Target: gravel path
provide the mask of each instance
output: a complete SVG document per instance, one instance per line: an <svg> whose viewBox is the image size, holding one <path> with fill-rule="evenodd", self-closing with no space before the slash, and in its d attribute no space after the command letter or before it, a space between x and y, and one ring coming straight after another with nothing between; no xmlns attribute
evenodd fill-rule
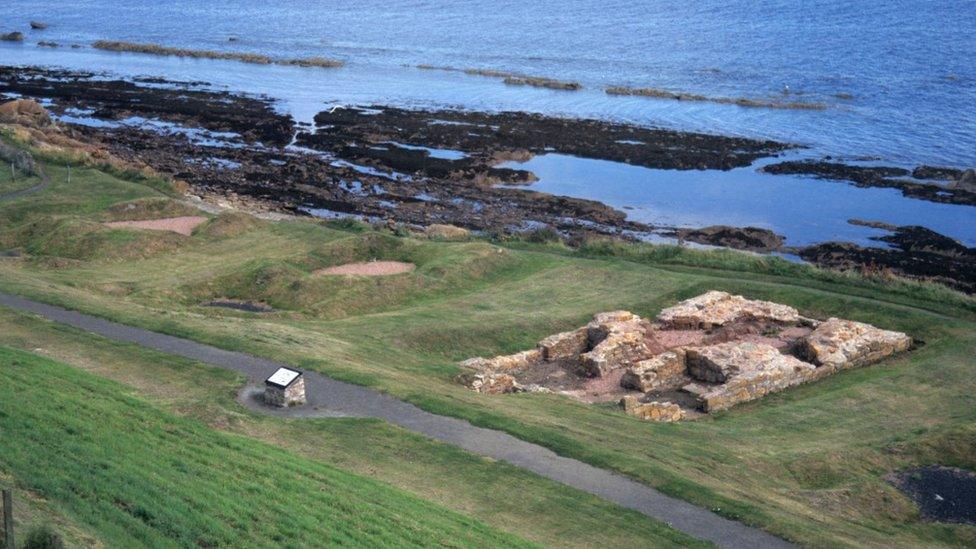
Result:
<svg viewBox="0 0 976 549"><path fill-rule="evenodd" d="M723 547L751 548L768 547L792 547L789 543L762 531L721 517L705 509L665 495L647 486L619 475L570 458L562 457L543 447L526 442L502 432L474 426L465 421L431 413L371 389L334 380L318 373L309 371L305 373L308 405L281 413L297 417L325 417L344 416L380 418L414 432L457 446L474 453L505 461L545 477L600 497L669 524L678 530ZM224 350L192 341L132 327L0 292L0 305L28 312L118 341L129 342L245 374L255 383L261 382L283 364L242 353ZM275 411L260 407L271 414Z"/></svg>

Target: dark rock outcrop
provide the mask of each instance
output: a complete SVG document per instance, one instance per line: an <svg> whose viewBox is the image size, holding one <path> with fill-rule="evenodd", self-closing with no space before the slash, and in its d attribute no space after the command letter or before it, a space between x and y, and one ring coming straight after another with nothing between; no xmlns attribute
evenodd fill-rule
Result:
<svg viewBox="0 0 976 549"><path fill-rule="evenodd" d="M783 237L767 229L752 227L735 227L719 225L696 229L680 229L674 232L678 238L701 244L718 246L762 252L779 250L783 245Z"/></svg>

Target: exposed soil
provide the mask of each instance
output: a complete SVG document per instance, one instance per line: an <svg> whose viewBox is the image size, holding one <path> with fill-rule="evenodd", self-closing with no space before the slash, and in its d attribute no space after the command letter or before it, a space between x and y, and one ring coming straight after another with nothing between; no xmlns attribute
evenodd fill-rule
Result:
<svg viewBox="0 0 976 549"><path fill-rule="evenodd" d="M949 176L961 177L963 172L959 170L921 166L913 172L898 167L873 167L857 166L825 161L787 161L766 166L761 169L766 173L775 174L806 175L820 178L849 181L860 187L882 187L899 189L904 196L942 203L969 205L976 205L976 192L952 185L940 185L918 179L906 179L914 173L914 177L927 176L932 179L945 179Z"/></svg>
<svg viewBox="0 0 976 549"><path fill-rule="evenodd" d="M924 517L932 521L976 524L976 473L952 467L932 466L907 470L891 476L887 479L904 492L915 501Z"/></svg>
<svg viewBox="0 0 976 549"><path fill-rule="evenodd" d="M197 216L185 216L181 217L169 218L151 220L131 221L119 221L102 223L106 226L113 228L133 228L176 232L187 236L191 235L194 228L207 220L207 217Z"/></svg>
<svg viewBox="0 0 976 549"><path fill-rule="evenodd" d="M416 267L414 264L395 261L373 261L369 262L363 262L351 263L317 270L312 274L319 275L345 275L368 276L386 276L405 273L413 271Z"/></svg>

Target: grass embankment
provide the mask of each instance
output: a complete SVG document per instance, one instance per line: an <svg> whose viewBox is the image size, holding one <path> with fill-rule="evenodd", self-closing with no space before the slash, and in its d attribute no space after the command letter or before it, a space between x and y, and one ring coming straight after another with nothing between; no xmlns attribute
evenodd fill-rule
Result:
<svg viewBox="0 0 976 549"><path fill-rule="evenodd" d="M127 322L281 360L387 391L429 409L500 429L596 465L616 470L663 490L789 538L812 545L947 545L976 542L973 527L922 522L912 503L882 480L886 472L935 463L976 468L976 382L972 375L976 336L974 299L932 285L863 279L749 255L593 243L576 252L556 245L496 245L482 241L448 243L396 237L382 231L349 232L311 221L260 224L230 236L185 236L171 253L120 257L97 246L80 255L89 258L53 270L41 246L27 259L0 261L0 288ZM908 332L926 344L910 354L804 386L694 422L663 424L640 422L608 406L588 406L557 395L478 396L452 383L458 359L523 350L550 333L578 326L595 312L623 308L651 317L665 304L715 288L791 304L812 317L840 316ZM40 195L0 206L0 245L25 248L38 236L20 237L25 215L91 220L103 215L113 193L117 202L155 195L150 188L130 198L139 185L89 173L68 188L52 169L55 184ZM411 274L369 279L312 276L315 267L370 258L410 261L419 267ZM282 311L262 316L199 306L207 296L261 300ZM66 202L100 202L67 214Z"/></svg>
<svg viewBox="0 0 976 549"><path fill-rule="evenodd" d="M36 355L0 347L0 414L3 435L0 439L0 468L12 475L18 484L45 499L56 502L66 515L89 526L107 546L318 546L341 545L380 546L529 546L527 542L364 477L356 476L245 437L216 432L199 422L171 415L127 393L120 385Z"/></svg>
<svg viewBox="0 0 976 549"><path fill-rule="evenodd" d="M108 51L138 53L154 55L204 59L230 60L255 64L272 64L291 65L304 67L337 68L343 66L343 61L321 57L316 57L293 59L275 59L267 55L237 52L226 52L207 50L197 50L164 46L156 44L145 44L119 41L99 40L92 43L94 48Z"/></svg>
<svg viewBox="0 0 976 549"><path fill-rule="evenodd" d="M132 345L122 344L0 307L0 345L33 350L87 372L119 382L156 407L182 417L195 419L215 429L261 440L305 458L324 462L356 474L366 475L500 529L549 546L567 547L668 545L691 545L695 542L635 512L623 510L600 499L547 480L507 464L484 459L375 420L349 419L288 421L253 413L236 404L235 397L244 380L236 374ZM52 522L60 533L83 537L85 531L56 512L53 498L21 524L21 532L30 524Z"/></svg>

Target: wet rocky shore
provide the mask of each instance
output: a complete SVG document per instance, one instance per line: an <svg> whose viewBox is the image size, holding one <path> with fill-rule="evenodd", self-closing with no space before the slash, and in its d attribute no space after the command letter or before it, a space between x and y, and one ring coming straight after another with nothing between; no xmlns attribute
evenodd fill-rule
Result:
<svg viewBox="0 0 976 549"><path fill-rule="evenodd" d="M536 178L531 172L503 165L551 152L663 170L727 170L744 167L796 147L787 143L657 129L597 120L563 118L519 112L486 113L455 110L414 110L382 105L334 105L315 116L314 125L299 123L278 109L271 99L212 90L204 82L172 82L161 79L117 80L98 74L31 68L0 67L0 94L38 100L59 119L67 132L128 162L145 165L187 183L193 194L256 204L265 209L325 216L358 215L370 220L418 226L447 224L490 233L510 233L550 229L571 237L599 234L635 239L660 235L686 241L757 251L785 251L822 266L841 268L885 268L901 275L938 280L972 293L975 251L923 227L896 227L878 243L885 248L867 248L848 243L827 243L799 248L785 248L783 237L763 228L718 226L690 230L629 220L627 214L597 201L540 193L522 187ZM956 204L976 204L966 171L921 166L913 175L898 168L866 168L826 162L783 162L763 168L770 173L799 173L850 180L859 185L899 187L907 196Z"/></svg>

